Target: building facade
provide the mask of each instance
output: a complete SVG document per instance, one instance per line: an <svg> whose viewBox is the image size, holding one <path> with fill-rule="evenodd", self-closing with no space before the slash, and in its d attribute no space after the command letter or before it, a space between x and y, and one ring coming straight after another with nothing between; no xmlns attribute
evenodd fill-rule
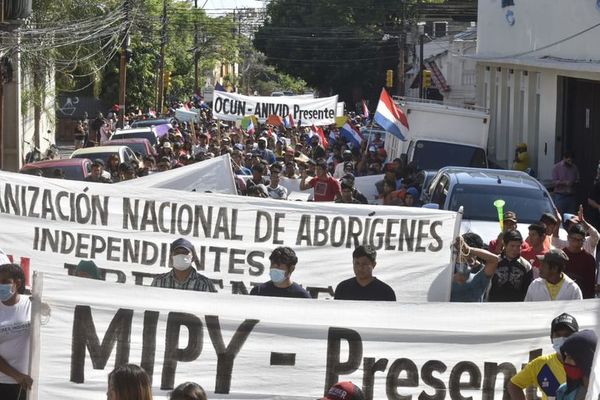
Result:
<svg viewBox="0 0 600 400"><path fill-rule="evenodd" d="M553 165L562 158L563 152L572 151L581 174L579 191L580 201L584 200L593 182L600 157L600 39L600 8L595 0L555 0L550 4L544 0L531 0L520 2L501 2L493 0L480 0L478 11L478 37L476 83L478 104L490 109L491 121L488 147L490 159L505 167L511 167L516 146L520 143L527 143L531 167L541 181L550 183Z"/></svg>

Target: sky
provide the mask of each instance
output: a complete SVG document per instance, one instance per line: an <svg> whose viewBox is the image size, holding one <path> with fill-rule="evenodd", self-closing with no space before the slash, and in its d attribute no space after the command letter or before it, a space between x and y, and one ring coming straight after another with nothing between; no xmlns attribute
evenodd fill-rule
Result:
<svg viewBox="0 0 600 400"><path fill-rule="evenodd" d="M265 0L198 0L198 7L202 6L206 2L205 10L218 9L229 9L250 7L251 8L259 8L265 5Z"/></svg>

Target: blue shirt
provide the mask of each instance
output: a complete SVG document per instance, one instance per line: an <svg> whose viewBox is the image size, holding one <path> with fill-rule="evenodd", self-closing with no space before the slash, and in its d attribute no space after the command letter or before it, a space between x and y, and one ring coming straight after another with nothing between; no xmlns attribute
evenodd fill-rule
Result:
<svg viewBox="0 0 600 400"><path fill-rule="evenodd" d="M483 296L489 284L491 277L489 277L485 274L484 269L482 269L475 274L471 274L466 283L462 284L452 281L450 302L483 302Z"/></svg>

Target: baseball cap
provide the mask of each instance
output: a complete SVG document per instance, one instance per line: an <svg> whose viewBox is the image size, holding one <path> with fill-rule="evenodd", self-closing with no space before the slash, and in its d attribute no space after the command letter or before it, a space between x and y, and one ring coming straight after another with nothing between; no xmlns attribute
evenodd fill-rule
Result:
<svg viewBox="0 0 600 400"><path fill-rule="evenodd" d="M344 382L339 382L332 386L327 393L321 400L364 400L365 398L363 393L361 389L350 381Z"/></svg>
<svg viewBox="0 0 600 400"><path fill-rule="evenodd" d="M189 251L189 252L193 252L193 247L192 243L187 240L183 238L179 238L172 242L170 247L171 251L175 250L177 248L183 248Z"/></svg>
<svg viewBox="0 0 600 400"><path fill-rule="evenodd" d="M171 143L167 141L168 142L164 142L163 144L163 148L172 148L172 147Z"/></svg>
<svg viewBox="0 0 600 400"><path fill-rule="evenodd" d="M545 213L541 216L540 221L545 222L543 221L548 221L555 224L556 223L558 222L556 216L553 214L549 212L548 212L546 213Z"/></svg>
<svg viewBox="0 0 600 400"><path fill-rule="evenodd" d="M517 222L517 218L516 213L515 213L511 211L505 211L503 219L506 221L511 221L516 223Z"/></svg>
<svg viewBox="0 0 600 400"><path fill-rule="evenodd" d="M565 252L559 249L555 248L551 249L543 255L537 255L536 257L542 262L554 264L564 265L569 259Z"/></svg>
<svg viewBox="0 0 600 400"><path fill-rule="evenodd" d="M95 159L92 164L92 166L100 166L104 167L105 165L103 160L101 159Z"/></svg>
<svg viewBox="0 0 600 400"><path fill-rule="evenodd" d="M574 317L567 313L563 313L558 316L554 318L551 324L551 333L555 332L558 328L564 327L569 329L573 332L578 332L579 328L577 321Z"/></svg>

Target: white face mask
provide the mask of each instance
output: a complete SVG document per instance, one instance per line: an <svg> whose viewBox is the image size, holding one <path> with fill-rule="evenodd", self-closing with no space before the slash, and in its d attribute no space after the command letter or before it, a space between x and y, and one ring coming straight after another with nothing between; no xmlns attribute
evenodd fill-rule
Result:
<svg viewBox="0 0 600 400"><path fill-rule="evenodd" d="M552 346L555 351L555 352L560 354L560 349L564 342L565 342L566 338L562 337L555 337L557 338L552 338Z"/></svg>
<svg viewBox="0 0 600 400"><path fill-rule="evenodd" d="M272 282L275 283L279 283L283 282L286 278L286 272L282 270L275 268L271 268L270 271L270 277Z"/></svg>
<svg viewBox="0 0 600 400"><path fill-rule="evenodd" d="M190 254L180 254L178 255L174 255L173 258L173 267L178 270L181 271L188 269L191 265L192 261L192 255Z"/></svg>

